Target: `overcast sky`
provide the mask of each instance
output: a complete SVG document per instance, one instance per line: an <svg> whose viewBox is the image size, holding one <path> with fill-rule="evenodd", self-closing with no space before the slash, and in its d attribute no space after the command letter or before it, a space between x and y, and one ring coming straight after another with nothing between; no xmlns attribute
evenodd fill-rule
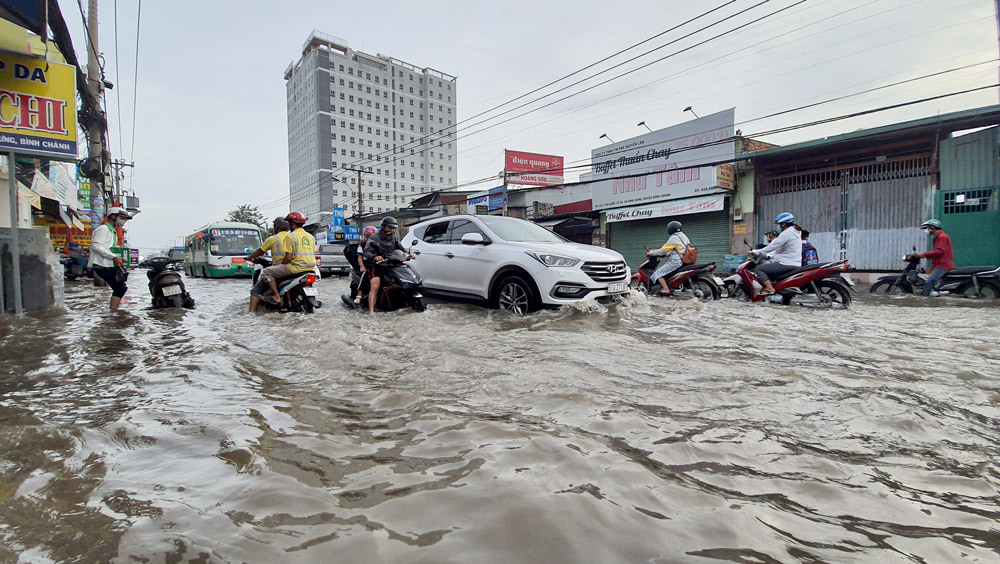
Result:
<svg viewBox="0 0 1000 564"><path fill-rule="evenodd" d="M259 205L267 218L288 213L288 171L284 69L301 55L301 47L313 29L344 39L352 49L395 57L420 67L430 67L457 77L458 117L461 121L587 66L721 5L725 7L522 100L517 105L596 73L597 77L490 122L458 132L458 182L482 180L481 189L503 168L503 149L563 155L568 166L589 161L591 149L605 144L602 133L617 142L647 131L636 125L643 120L654 130L692 119L688 106L701 116L735 106L736 126L746 135L894 104L998 83L998 40L993 0L734 0L653 0L537 2L413 1L380 2L171 0L142 2L136 71L137 0L118 1L116 58L115 1L100 0L99 50L105 55L104 75L117 86L108 94L112 157L135 161L134 175L125 183L140 197L142 213L129 224L130 242L144 253L178 243L181 237L243 203ZM783 145L876 126L998 103L996 87L866 116L759 138ZM761 116L975 63L984 64L765 119ZM60 0L79 57L86 61L82 19L76 0ZM518 118L511 118L635 68L625 76ZM748 11L700 32L696 30L744 10ZM747 23L784 8L789 8L751 25ZM631 62L625 60L664 46Z"/></svg>

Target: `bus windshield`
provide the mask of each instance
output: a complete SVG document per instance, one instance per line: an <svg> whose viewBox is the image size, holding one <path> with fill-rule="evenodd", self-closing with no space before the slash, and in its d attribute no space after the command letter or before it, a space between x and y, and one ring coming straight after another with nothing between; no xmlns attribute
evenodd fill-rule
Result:
<svg viewBox="0 0 1000 564"><path fill-rule="evenodd" d="M260 236L258 231L254 229L236 228L212 228L210 234L210 251L212 255L248 255L260 246Z"/></svg>

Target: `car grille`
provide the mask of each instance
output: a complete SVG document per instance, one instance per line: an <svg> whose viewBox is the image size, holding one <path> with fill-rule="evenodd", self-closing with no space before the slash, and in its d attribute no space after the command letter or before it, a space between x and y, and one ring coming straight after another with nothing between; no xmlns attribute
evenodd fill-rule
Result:
<svg viewBox="0 0 1000 564"><path fill-rule="evenodd" d="M611 282L623 280L626 278L627 267L624 261L617 261L615 262L585 262L581 268L584 272L594 280L598 282Z"/></svg>

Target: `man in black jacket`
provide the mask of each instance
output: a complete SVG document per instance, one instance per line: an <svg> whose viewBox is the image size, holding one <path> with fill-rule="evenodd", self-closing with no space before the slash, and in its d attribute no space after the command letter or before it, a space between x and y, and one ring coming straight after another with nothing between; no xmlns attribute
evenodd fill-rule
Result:
<svg viewBox="0 0 1000 564"><path fill-rule="evenodd" d="M384 275L384 268L379 264L395 250L408 252L401 244L395 234L398 224L394 217L388 216L382 220L379 232L369 237L364 248L363 257L366 264L372 265L372 272L370 272L369 313L374 313L374 309L378 292ZM411 260L415 258L411 253L410 256Z"/></svg>

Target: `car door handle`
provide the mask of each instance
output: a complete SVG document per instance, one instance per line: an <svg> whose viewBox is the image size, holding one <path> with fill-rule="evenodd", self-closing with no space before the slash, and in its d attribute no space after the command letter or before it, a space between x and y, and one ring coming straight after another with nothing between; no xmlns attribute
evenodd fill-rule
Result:
<svg viewBox="0 0 1000 564"><path fill-rule="evenodd" d="M421 253L420 251L416 250L414 251L412 251L414 255L420 255Z"/></svg>
<svg viewBox="0 0 1000 564"><path fill-rule="evenodd" d="M444 256L449 259L454 257L454 254L450 252L446 252L445 254L444 252Z"/></svg>

